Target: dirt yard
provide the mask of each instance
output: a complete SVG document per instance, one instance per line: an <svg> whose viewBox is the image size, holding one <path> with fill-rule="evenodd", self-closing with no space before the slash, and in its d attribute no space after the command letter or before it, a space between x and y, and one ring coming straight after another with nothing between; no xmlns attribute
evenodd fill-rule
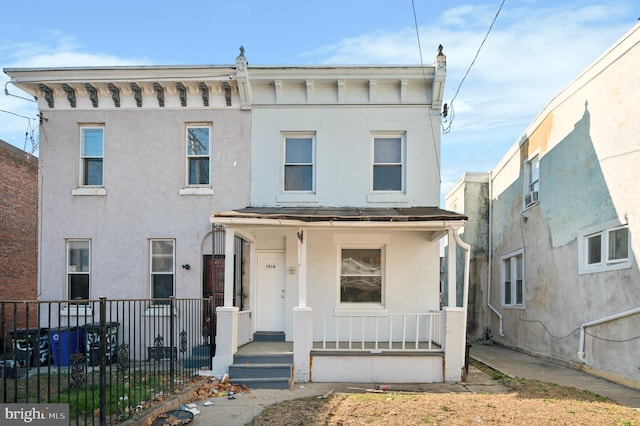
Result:
<svg viewBox="0 0 640 426"><path fill-rule="evenodd" d="M504 425L614 425L622 426L640 425L640 412L631 408L621 406L605 398L590 392L543 382L518 378L511 379L480 364L474 364L478 368L484 370L495 380L502 384L504 391L497 393L474 392L456 393L440 393L406 392L390 390L383 393L368 392L331 394L323 398L311 398L289 401L266 407L262 414L254 419L252 426L275 425L471 425L481 424Z"/></svg>

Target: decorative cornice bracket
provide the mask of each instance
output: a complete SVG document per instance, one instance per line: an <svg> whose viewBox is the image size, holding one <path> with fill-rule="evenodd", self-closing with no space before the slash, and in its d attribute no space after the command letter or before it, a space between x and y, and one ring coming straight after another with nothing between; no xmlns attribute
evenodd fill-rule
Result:
<svg viewBox="0 0 640 426"><path fill-rule="evenodd" d="M135 100L136 100L137 107L142 107L142 91L140 87L135 83L131 83L130 87L133 92Z"/></svg>
<svg viewBox="0 0 640 426"><path fill-rule="evenodd" d="M120 92L119 88L114 85L113 83L108 83L108 88L111 94L114 104L115 107L119 108L120 106Z"/></svg>
<svg viewBox="0 0 640 426"><path fill-rule="evenodd" d="M209 106L209 89L205 82L200 82L199 85L200 90L202 95L203 103L204 106L207 107Z"/></svg>
<svg viewBox="0 0 640 426"><path fill-rule="evenodd" d="M76 107L76 95L75 91L72 87L65 83L62 83L62 88L66 94L71 107L74 108Z"/></svg>
<svg viewBox="0 0 640 426"><path fill-rule="evenodd" d="M164 107L165 105L165 100L164 89L160 84L160 83L155 82L154 84L153 82L153 87L156 93L158 103L160 107Z"/></svg>
<svg viewBox="0 0 640 426"><path fill-rule="evenodd" d="M38 87L40 91L44 94L44 96L49 108L54 108L54 101L53 92L51 88L44 84L40 83Z"/></svg>
<svg viewBox="0 0 640 426"><path fill-rule="evenodd" d="M179 82L177 83L176 84L176 88L178 92L182 107L186 107L187 105L187 92L186 88L183 83Z"/></svg>
<svg viewBox="0 0 640 426"><path fill-rule="evenodd" d="M99 104L98 97L98 93L96 88L92 85L86 82L85 87L88 93L93 107L96 108L98 107L98 102Z"/></svg>

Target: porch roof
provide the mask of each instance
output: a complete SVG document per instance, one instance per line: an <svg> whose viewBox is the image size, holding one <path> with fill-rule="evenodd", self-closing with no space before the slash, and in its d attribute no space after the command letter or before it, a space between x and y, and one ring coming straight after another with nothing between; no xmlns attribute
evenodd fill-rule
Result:
<svg viewBox="0 0 640 426"><path fill-rule="evenodd" d="M427 207L389 208L327 207L248 207L241 209L214 213L211 218L212 222L225 222L225 219L266 220L293 221L310 223L315 222L407 222L465 221L468 216L434 207Z"/></svg>

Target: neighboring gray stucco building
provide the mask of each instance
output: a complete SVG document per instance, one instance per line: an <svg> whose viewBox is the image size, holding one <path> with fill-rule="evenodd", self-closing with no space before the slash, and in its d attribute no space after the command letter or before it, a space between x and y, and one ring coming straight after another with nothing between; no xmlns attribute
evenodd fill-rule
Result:
<svg viewBox="0 0 640 426"><path fill-rule="evenodd" d="M481 179L467 173L447 194L445 207L469 215L463 235L482 235L487 229L489 237L484 247L474 246L473 266L477 298L470 300L469 340L491 336L497 343L568 362L579 368L634 387L640 387L640 370L637 355L640 351L640 273L638 266L640 247L640 198L634 184L640 177L640 106L637 101L640 94L640 24L637 24L550 101L495 167Z"/></svg>

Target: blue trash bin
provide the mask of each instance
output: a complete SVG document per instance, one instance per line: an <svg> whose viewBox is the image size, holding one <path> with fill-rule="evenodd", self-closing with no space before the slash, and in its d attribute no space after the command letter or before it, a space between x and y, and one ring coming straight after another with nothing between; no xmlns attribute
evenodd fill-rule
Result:
<svg viewBox="0 0 640 426"><path fill-rule="evenodd" d="M54 366L67 366L71 365L71 357L76 353L84 353L84 337L83 330L77 327L58 327L49 330L50 346Z"/></svg>

